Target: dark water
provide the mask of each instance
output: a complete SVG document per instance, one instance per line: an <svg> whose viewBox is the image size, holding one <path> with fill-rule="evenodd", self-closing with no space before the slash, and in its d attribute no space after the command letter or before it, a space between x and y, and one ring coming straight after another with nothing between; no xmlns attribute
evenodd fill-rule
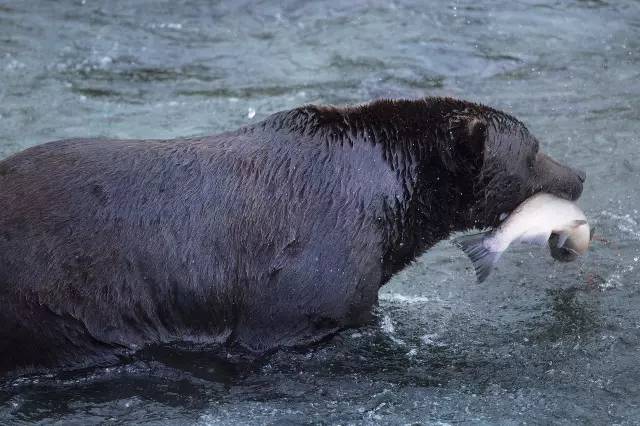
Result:
<svg viewBox="0 0 640 426"><path fill-rule="evenodd" d="M601 236L587 256L573 264L555 264L544 251L523 247L507 253L498 272L481 285L475 283L467 261L445 241L393 280L381 293L378 325L342 333L340 338L308 351L278 353L258 363L215 359L207 354L165 350L119 367L15 379L0 384L0 423L31 422L70 424L111 423L283 424L312 423L367 424L547 424L640 424L640 39L640 4L635 1L533 1L519 4L509 1L428 2L398 1L284 2L142 1L0 1L0 157L48 140L76 136L162 138L220 132L303 103L354 103L380 97L455 96L490 104L522 118L554 157L589 172L581 203Z"/></svg>

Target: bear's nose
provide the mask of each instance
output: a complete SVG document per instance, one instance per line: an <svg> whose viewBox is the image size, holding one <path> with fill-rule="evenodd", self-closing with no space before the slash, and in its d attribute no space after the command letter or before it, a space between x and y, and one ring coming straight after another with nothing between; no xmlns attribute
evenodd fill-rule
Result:
<svg viewBox="0 0 640 426"><path fill-rule="evenodd" d="M584 183L586 179L586 173L582 170L576 170L576 173L581 182Z"/></svg>

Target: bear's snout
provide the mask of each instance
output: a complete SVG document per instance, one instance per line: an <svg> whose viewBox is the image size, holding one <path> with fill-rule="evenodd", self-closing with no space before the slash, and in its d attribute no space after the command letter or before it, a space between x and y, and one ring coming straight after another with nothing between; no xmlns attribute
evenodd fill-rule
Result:
<svg viewBox="0 0 640 426"><path fill-rule="evenodd" d="M536 159L534 170L533 183L531 192L547 192L572 201L577 200L580 196L583 190L583 184L586 179L586 173L581 170L574 169L560 163L544 153L538 153Z"/></svg>

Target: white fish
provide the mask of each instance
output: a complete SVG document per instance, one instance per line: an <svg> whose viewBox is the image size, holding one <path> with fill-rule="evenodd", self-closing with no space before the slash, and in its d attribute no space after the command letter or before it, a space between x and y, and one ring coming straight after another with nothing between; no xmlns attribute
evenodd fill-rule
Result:
<svg viewBox="0 0 640 426"><path fill-rule="evenodd" d="M478 281L482 282L488 277L503 252L514 242L524 242L540 245L548 244L553 257L559 260L566 261L572 260L587 251L591 239L592 233L584 213L575 203L546 193L539 193L527 199L514 210L499 227L493 230L473 235L459 237L453 240L454 244L463 250L469 257L473 263Z"/></svg>

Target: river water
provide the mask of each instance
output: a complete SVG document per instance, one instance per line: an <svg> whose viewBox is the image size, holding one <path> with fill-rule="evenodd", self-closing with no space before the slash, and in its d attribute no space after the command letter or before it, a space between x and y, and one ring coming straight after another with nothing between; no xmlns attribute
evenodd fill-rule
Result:
<svg viewBox="0 0 640 426"><path fill-rule="evenodd" d="M455 96L492 105L522 119L551 155L589 173L581 203L598 232L589 255L572 264L556 264L544 250L520 246L505 255L497 272L482 284L476 284L467 259L444 241L383 287L377 322L363 329L345 331L335 340L304 351L281 351L258 362L216 359L209 354L169 349L115 367L15 378L0 382L0 424L32 422L87 425L97 423L293 424L306 423L357 424L640 424L640 75L640 3L633 1L369 1L314 2L300 1L66 1L0 0L0 158L48 140L70 137L164 138L217 133L304 103L355 103L381 97Z"/></svg>

